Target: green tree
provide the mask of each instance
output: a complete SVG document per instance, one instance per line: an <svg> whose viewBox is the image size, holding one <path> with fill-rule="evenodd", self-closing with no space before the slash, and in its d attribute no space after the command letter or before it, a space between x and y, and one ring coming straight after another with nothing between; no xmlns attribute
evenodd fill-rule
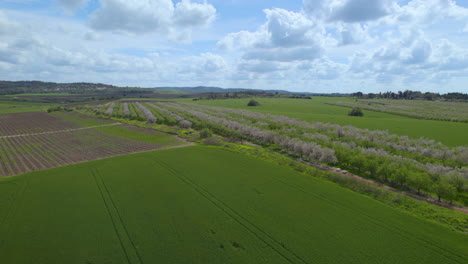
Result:
<svg viewBox="0 0 468 264"><path fill-rule="evenodd" d="M200 138L208 138L212 136L212 132L208 129L204 129L200 131Z"/></svg>
<svg viewBox="0 0 468 264"><path fill-rule="evenodd" d="M416 189L418 194L420 194L420 191L423 190L427 190L431 183L430 178L419 173L413 173L409 175L408 180L408 184L412 187Z"/></svg>
<svg viewBox="0 0 468 264"><path fill-rule="evenodd" d="M456 198L456 188L445 180L441 180L433 185L432 189L436 194L440 203L441 199L442 198L451 202Z"/></svg>
<svg viewBox="0 0 468 264"><path fill-rule="evenodd" d="M247 106L260 106L260 103L257 101L253 99L252 99L248 102Z"/></svg>
<svg viewBox="0 0 468 264"><path fill-rule="evenodd" d="M357 107L353 108L348 114L350 116L357 116L361 117L364 116L364 115L361 109Z"/></svg>

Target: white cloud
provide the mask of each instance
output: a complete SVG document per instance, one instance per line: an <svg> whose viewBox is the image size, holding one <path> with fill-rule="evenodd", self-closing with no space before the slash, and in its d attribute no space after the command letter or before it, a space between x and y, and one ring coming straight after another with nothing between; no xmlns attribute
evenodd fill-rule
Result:
<svg viewBox="0 0 468 264"><path fill-rule="evenodd" d="M226 70L227 66L226 62L225 62L224 58L219 55L211 53L203 53L198 56L191 56L184 59L183 60L178 67L178 73L185 74L209 74L211 75Z"/></svg>
<svg viewBox="0 0 468 264"><path fill-rule="evenodd" d="M87 4L88 0L57 0L62 7L68 12L74 12L77 8L85 6Z"/></svg>
<svg viewBox="0 0 468 264"><path fill-rule="evenodd" d="M334 80L338 78L344 74L348 70L348 66L344 64L335 62L326 57L310 62L306 62L299 65L298 68L307 72L305 78L317 79L324 80Z"/></svg>
<svg viewBox="0 0 468 264"><path fill-rule="evenodd" d="M83 37L85 40L94 41L99 40L100 37L99 34L93 31L87 31L83 36Z"/></svg>
<svg viewBox="0 0 468 264"><path fill-rule="evenodd" d="M97 30L103 30L120 31L132 33L144 33L154 31L167 31L167 27L171 25L172 15L174 11L174 7L171 0L158 0L154 1L148 0L101 0L101 7L91 15L90 20L91 27Z"/></svg>
<svg viewBox="0 0 468 264"><path fill-rule="evenodd" d="M369 33L368 35L367 28L358 23L354 23L352 24L341 24L337 27L340 34L340 44L343 45L357 44L365 42L370 40Z"/></svg>
<svg viewBox="0 0 468 264"><path fill-rule="evenodd" d="M101 0L101 7L90 15L90 26L95 30L119 32L134 34L141 34L155 32L162 34L173 40L182 40L190 38L191 29L209 24L215 19L216 13L216 9L211 5L206 3L200 4L191 2L187 0L177 3L175 7L172 0Z"/></svg>
<svg viewBox="0 0 468 264"><path fill-rule="evenodd" d="M243 59L250 60L254 60L275 61L284 62L306 60L313 60L321 56L322 52L322 48L319 46L312 46L310 47L306 47L278 48L256 49L247 52L243 55Z"/></svg>
<svg viewBox="0 0 468 264"><path fill-rule="evenodd" d="M429 41L422 39L423 40L418 40L412 45L410 49L407 50L407 54L402 55L404 56L403 61L408 64L418 64L425 63L431 54L432 50L431 44Z"/></svg>
<svg viewBox="0 0 468 264"><path fill-rule="evenodd" d="M19 24L10 20L2 10L0 10L0 36L3 35L13 34L19 30L20 26Z"/></svg>
<svg viewBox="0 0 468 264"><path fill-rule="evenodd" d="M411 24L415 23L422 24L429 24L433 23L438 20L443 19L449 18L456 19L464 19L468 18L468 9L457 5L455 1L451 0L412 0L406 5L401 6L394 14L392 19L397 20L393 23L406 24Z"/></svg>
<svg viewBox="0 0 468 264"><path fill-rule="evenodd" d="M242 58L245 60L268 61L286 62L308 60L314 60L322 55L327 36L324 36L324 30L320 25L304 16L303 14L276 8L263 10L265 11L267 22L260 27L258 31L252 32L243 31L229 34L218 42L218 47L225 48L237 48L243 50Z"/></svg>
<svg viewBox="0 0 468 264"><path fill-rule="evenodd" d="M332 20L337 20L350 23L368 21L375 20L385 16L391 13L394 6L393 4L394 0L348 0L344 1L340 1L343 3L337 3L332 10L330 18Z"/></svg>
<svg viewBox="0 0 468 264"><path fill-rule="evenodd" d="M265 9L263 17L239 24L237 19L234 33L228 30L234 22L226 20L226 13L217 14L215 7L202 0L191 1L153 0L101 0L97 9L84 12L72 17L61 14L35 14L29 11L0 10L0 69L4 79L37 79L53 81L92 81L124 85L156 86L161 85L208 85L280 89L323 92L383 91L401 89L464 89L468 78L468 50L466 46L466 34L459 33L464 29L468 32L468 17L466 9L449 0L414 0L410 1L390 0L304 0L302 9L297 12L277 8ZM71 11L86 5L86 0L60 1L63 7ZM204 40L191 45L189 40L195 29L199 32L194 41ZM92 12L88 17L82 17L87 12ZM213 44L217 40L216 51Z"/></svg>
<svg viewBox="0 0 468 264"><path fill-rule="evenodd" d="M211 23L215 19L216 15L216 9L211 5L205 4L192 3L188 0L183 0L176 4L174 15L174 20L176 25L184 27L203 26Z"/></svg>
<svg viewBox="0 0 468 264"><path fill-rule="evenodd" d="M342 21L348 23L363 22L376 20L392 13L397 6L394 0L303 0L303 9L305 13L311 16L331 21Z"/></svg>
<svg viewBox="0 0 468 264"><path fill-rule="evenodd" d="M265 30L254 31L256 32L241 31L233 33L230 33L217 42L217 48L222 50L226 50L243 49L261 46L268 42L270 37L269 33Z"/></svg>
<svg viewBox="0 0 468 264"><path fill-rule="evenodd" d="M266 73L273 72L286 69L285 68L285 66L280 63L276 62L270 62L255 60L251 60L247 61L244 61L238 64L237 69L242 72L247 72L247 73L251 72L258 73Z"/></svg>

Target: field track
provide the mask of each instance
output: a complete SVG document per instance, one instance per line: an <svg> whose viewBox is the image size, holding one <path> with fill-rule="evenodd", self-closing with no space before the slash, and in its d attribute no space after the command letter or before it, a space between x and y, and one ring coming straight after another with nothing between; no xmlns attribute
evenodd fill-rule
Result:
<svg viewBox="0 0 468 264"><path fill-rule="evenodd" d="M69 132L73 131L91 129L100 127L113 126L118 125L122 125L122 123L111 123L113 124L102 125L86 127L69 129L53 131L44 132L25 134L12 135L4 136L0 136L0 139L5 138L12 138L17 137L32 136L41 135L58 133Z"/></svg>
<svg viewBox="0 0 468 264"><path fill-rule="evenodd" d="M109 157L156 150L182 144L170 136L158 133L150 129L140 128L104 119L93 118L92 123L83 126L79 123L66 121L59 117L45 113L37 112L33 113L8 114L0 115L0 177L19 175L24 173ZM166 139L158 142L157 138Z"/></svg>

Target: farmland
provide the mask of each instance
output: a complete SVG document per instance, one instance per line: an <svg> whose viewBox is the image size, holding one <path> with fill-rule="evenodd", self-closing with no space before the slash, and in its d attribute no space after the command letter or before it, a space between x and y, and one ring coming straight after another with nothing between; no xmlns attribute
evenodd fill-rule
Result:
<svg viewBox="0 0 468 264"><path fill-rule="evenodd" d="M373 200L325 182L300 174L289 169L237 153L217 148L196 146L185 148L135 154L67 166L0 180L1 200L4 206L0 207L0 254L6 263L155 263L180 263L188 260L192 263L411 263L467 263L466 236L452 232L445 228L413 217L383 205ZM28 254L23 254L23 248L28 248Z"/></svg>
<svg viewBox="0 0 468 264"><path fill-rule="evenodd" d="M0 178L0 256L7 263L199 263L466 263L468 259L467 243L468 217L463 213L426 203L373 187L351 183L350 178L334 171L339 167L382 185L388 185L439 205L457 209L468 203L467 186L468 148L441 143L427 138L411 137L386 131L369 130L368 126L376 120L416 119L378 112L365 111L364 128L350 123L358 119L346 116L346 107L323 104L328 98L311 99L256 98L262 105L248 109L246 99L197 101L182 99L174 101L150 100L103 101L49 108L49 113L38 111L0 115L0 176L19 176ZM29 254L20 253L27 247ZM456 125L467 123L444 122ZM179 146L184 148L164 149ZM442 122L430 120L415 121Z"/></svg>
<svg viewBox="0 0 468 264"><path fill-rule="evenodd" d="M425 119L449 121L460 122L468 122L468 107L466 103L462 102L437 102L417 100L397 100L380 99L376 100L356 100L355 102L345 101L338 101L332 102L332 104L349 107L358 107L375 111L391 113L412 117Z"/></svg>
<svg viewBox="0 0 468 264"><path fill-rule="evenodd" d="M339 166L351 169L360 175L394 187L404 188L420 196L436 196L439 200L444 199L451 202L456 201L468 205L467 185L468 165L468 147L448 147L432 140L422 139L411 139L405 136L399 136L383 131L371 131L350 126L342 126L326 123L312 123L285 116L266 114L244 110L200 105L188 103L148 102L121 103L131 110L126 117L131 119L146 120L150 123L156 122L174 124L178 121L179 126L192 127L198 130L208 129L231 140L248 140L304 161L319 165ZM88 112L99 114L102 109L113 109L117 104L113 103L106 106L87 108ZM111 116L115 113L106 110L105 115Z"/></svg>
<svg viewBox="0 0 468 264"><path fill-rule="evenodd" d="M138 129L131 126L100 119L92 118L82 119L78 115L68 117L74 120L80 120L89 124L90 122L95 126L82 126L75 122L68 122L57 116L41 112L33 112L31 113L20 113L0 115L0 177L16 175L32 171L55 167L113 156L158 149L168 146L180 144L170 136L156 133L152 130Z"/></svg>
<svg viewBox="0 0 468 264"><path fill-rule="evenodd" d="M289 116L312 122L332 123L342 125L349 125L364 129L379 130L387 130L391 133L414 138L418 138L423 137L435 140L451 146L468 145L468 137L465 135L468 130L468 124L464 123L417 119L409 117L381 112L369 111L365 111L365 116L362 118L358 118L347 116L349 108L326 104L327 103L337 101L352 101L345 98L321 97L315 97L311 100L265 98L258 98L261 105L253 109L247 106L248 100L231 99L221 100L201 100L194 103L215 106L251 110L258 112Z"/></svg>

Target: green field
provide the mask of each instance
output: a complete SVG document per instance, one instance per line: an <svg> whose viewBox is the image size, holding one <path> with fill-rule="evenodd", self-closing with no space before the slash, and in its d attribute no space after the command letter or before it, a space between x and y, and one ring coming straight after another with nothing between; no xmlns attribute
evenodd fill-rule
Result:
<svg viewBox="0 0 468 264"><path fill-rule="evenodd" d="M26 105L0 104L0 114L22 113L27 112L35 112L46 111L47 107L49 106L37 105Z"/></svg>
<svg viewBox="0 0 468 264"><path fill-rule="evenodd" d="M219 148L197 146L129 155L67 166L0 180L0 254L2 263L281 263L468 263L468 237L436 224L419 219L338 186L309 177L287 168Z"/></svg>
<svg viewBox="0 0 468 264"><path fill-rule="evenodd" d="M154 93L163 94L181 94L179 95L185 94L189 94L186 92L174 89L156 89L155 88Z"/></svg>
<svg viewBox="0 0 468 264"><path fill-rule="evenodd" d="M60 96L75 95L71 93L23 93L21 94L14 94L8 95L6 96L14 97L31 96Z"/></svg>
<svg viewBox="0 0 468 264"><path fill-rule="evenodd" d="M26 112L30 112L45 111L48 107L46 103L27 102L23 101L15 101L10 98L7 96L0 96L0 114L21 113Z"/></svg>
<svg viewBox="0 0 468 264"><path fill-rule="evenodd" d="M346 114L351 110L346 107L324 104L327 102L352 100L341 97L313 97L313 100L301 99L273 98L256 98L262 106L252 107L247 106L249 99L204 100L195 101L196 103L214 106L242 109L246 109L260 112L293 117L309 121L315 121L327 123L334 123L342 125L350 125L361 128L367 128L373 130L387 130L392 133L409 136L413 138L425 137L439 141L447 145L452 146L468 145L468 123L460 123L445 121L429 120L417 119L393 114L364 110L364 117L351 117Z"/></svg>

